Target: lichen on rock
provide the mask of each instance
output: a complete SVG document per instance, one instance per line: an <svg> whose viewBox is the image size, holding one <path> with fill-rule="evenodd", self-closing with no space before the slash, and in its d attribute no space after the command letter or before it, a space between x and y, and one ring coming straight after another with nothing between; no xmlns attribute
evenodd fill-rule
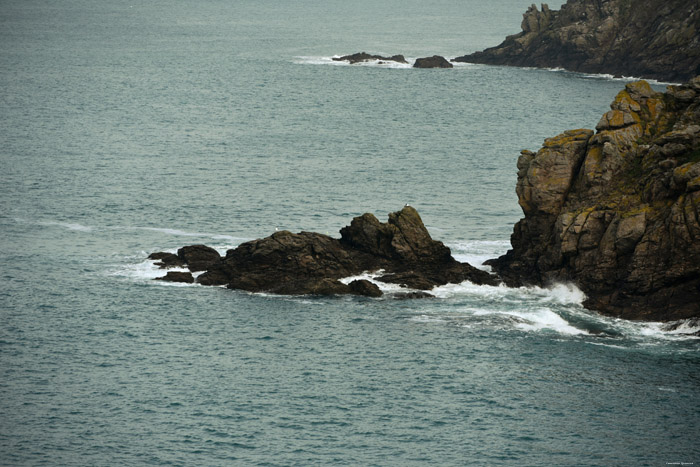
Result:
<svg viewBox="0 0 700 467"><path fill-rule="evenodd" d="M654 92L644 80L628 84L617 96L597 126L597 131L574 130L546 140L538 152L523 151L518 161L518 179L516 191L525 216L516 224L511 238L512 250L490 263L509 285L544 284L555 281L575 281L587 295L586 306L606 313L627 318L672 320L700 315L700 76L681 86L671 86L665 94Z"/></svg>

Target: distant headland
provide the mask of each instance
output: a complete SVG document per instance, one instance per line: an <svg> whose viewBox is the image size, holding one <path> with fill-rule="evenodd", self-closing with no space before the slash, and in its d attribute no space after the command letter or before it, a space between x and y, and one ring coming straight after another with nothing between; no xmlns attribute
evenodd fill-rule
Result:
<svg viewBox="0 0 700 467"><path fill-rule="evenodd" d="M675 0L671 2L664 0L569 0L560 10L550 10L546 4L541 4L541 11L533 4L524 14L520 33L509 36L499 45L476 53L455 58L455 62L546 68L563 68L570 71L654 79L669 82L685 82L700 73L700 5L697 0Z"/></svg>

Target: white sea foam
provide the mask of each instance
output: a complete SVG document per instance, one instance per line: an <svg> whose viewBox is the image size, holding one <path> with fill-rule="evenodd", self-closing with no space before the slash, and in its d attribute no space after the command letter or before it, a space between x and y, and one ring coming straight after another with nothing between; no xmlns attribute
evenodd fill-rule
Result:
<svg viewBox="0 0 700 467"><path fill-rule="evenodd" d="M442 318L432 315L424 314L423 314L409 318L410 322L411 321L422 323L445 323L448 321Z"/></svg>
<svg viewBox="0 0 700 467"><path fill-rule="evenodd" d="M351 64L346 61L341 61L333 60L333 58L339 58L340 54L333 56L300 56L294 57L294 63L300 64L315 65L349 66L360 67L373 67L395 69L411 69L416 58L410 58L406 57L406 64L388 60L373 60Z"/></svg>
<svg viewBox="0 0 700 467"><path fill-rule="evenodd" d="M571 325L566 320L556 313L546 308L542 308L533 312L504 312L504 314L518 317L524 320L516 324L516 327L528 331L552 330L562 334L575 335L589 334L587 332Z"/></svg>
<svg viewBox="0 0 700 467"><path fill-rule="evenodd" d="M496 258L506 253L511 246L509 240L498 240L496 241L474 241L460 242L446 245L451 249L453 257L460 262L466 262L478 268L490 271L490 267L483 264L486 260Z"/></svg>
<svg viewBox="0 0 700 467"><path fill-rule="evenodd" d="M94 227L84 225L76 223L59 222L49 221L44 222L39 222L40 225L51 226L57 226L65 228L71 230L83 232L90 232L94 230Z"/></svg>
<svg viewBox="0 0 700 467"><path fill-rule="evenodd" d="M618 345L605 343L601 342L588 342L588 344L598 346L613 348L618 349L626 350L628 348L623 346Z"/></svg>
<svg viewBox="0 0 700 467"><path fill-rule="evenodd" d="M512 288L501 284L497 286L477 285L468 281L457 284L449 284L435 288L430 292L440 298L449 298L457 296L470 296L486 299L490 301L501 301L510 304L520 302L552 303L566 305L581 305L585 298L585 294L573 284L556 284L549 288L535 287L526 287Z"/></svg>
<svg viewBox="0 0 700 467"><path fill-rule="evenodd" d="M365 272L361 274L340 279L339 281L345 284L348 284L353 281L358 280L366 280L378 286L381 291L386 294L393 294L410 291L413 289L408 289L397 284L386 283L377 280L377 278L385 274L385 270L379 270L374 272Z"/></svg>
<svg viewBox="0 0 700 467"><path fill-rule="evenodd" d="M165 276L169 271L178 272L190 272L188 268L180 267L162 269L155 265L156 261L148 259L138 262L125 264L108 275L126 278L138 282L152 281L157 278ZM197 285L184 283L157 281L152 284L171 286L177 286L181 287ZM205 271L199 271L191 273L195 279Z"/></svg>

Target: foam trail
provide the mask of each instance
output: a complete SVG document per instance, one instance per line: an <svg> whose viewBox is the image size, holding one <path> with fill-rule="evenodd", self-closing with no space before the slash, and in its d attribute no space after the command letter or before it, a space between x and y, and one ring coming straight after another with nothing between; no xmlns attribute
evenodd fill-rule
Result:
<svg viewBox="0 0 700 467"><path fill-rule="evenodd" d="M515 324L518 328L529 331L553 330L562 334L575 335L581 335L588 334L587 332L571 325L566 320L556 313L546 308L542 308L534 312L504 312L503 314L519 317L525 321Z"/></svg>
<svg viewBox="0 0 700 467"><path fill-rule="evenodd" d="M384 61L374 60L352 64L346 61L336 61L332 58L339 58L340 54L333 56L300 56L294 57L294 63L298 64L315 65L349 66L358 67L371 67L395 69L411 69L415 60L415 59L406 57L406 59L409 63L405 64L392 61Z"/></svg>
<svg viewBox="0 0 700 467"><path fill-rule="evenodd" d="M365 272L361 274L340 279L340 283L348 284L353 281L358 280L366 280L378 286L381 291L386 294L392 294L410 291L414 289L408 289L397 284L386 283L376 280L377 277L381 277L385 272L383 269L375 272Z"/></svg>
<svg viewBox="0 0 700 467"><path fill-rule="evenodd" d="M177 272L191 272L185 267L181 267L162 269L155 265L156 261L147 259L147 260L136 263L127 264L108 274L113 276L126 278L138 282L149 282L164 276L170 271ZM171 286L176 286L180 287L198 285L197 284L178 283L174 282L157 281L152 284ZM199 271L191 273L195 279L205 271Z"/></svg>
<svg viewBox="0 0 700 467"><path fill-rule="evenodd" d="M53 226L59 226L71 230L83 232L90 232L94 230L94 227L82 225L83 224L49 221L44 222L39 222L38 225Z"/></svg>

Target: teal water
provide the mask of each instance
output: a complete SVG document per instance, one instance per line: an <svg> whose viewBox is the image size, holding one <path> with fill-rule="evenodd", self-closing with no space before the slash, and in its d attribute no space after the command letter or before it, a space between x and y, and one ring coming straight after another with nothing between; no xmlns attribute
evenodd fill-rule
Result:
<svg viewBox="0 0 700 467"><path fill-rule="evenodd" d="M556 71L463 65L448 71L334 64L329 57L360 51L416 57L437 54L453 57L494 45L519 28L525 1L337 2L112 1L7 1L0 9L0 465L665 465L670 462L700 462L700 354L698 340L655 323L631 323L603 317L582 308L582 293L566 283L549 289L511 289L460 284L438 288L436 300L402 301L390 299L281 297L152 282L160 273L145 258L148 253L203 242L224 251L245 240L269 235L275 228L336 233L356 215L372 211L382 219L408 202L418 209L434 237L445 242L459 259L477 264L506 251L512 226L521 214L514 191L518 151L538 148L544 139L571 128L593 127L625 81Z"/></svg>

